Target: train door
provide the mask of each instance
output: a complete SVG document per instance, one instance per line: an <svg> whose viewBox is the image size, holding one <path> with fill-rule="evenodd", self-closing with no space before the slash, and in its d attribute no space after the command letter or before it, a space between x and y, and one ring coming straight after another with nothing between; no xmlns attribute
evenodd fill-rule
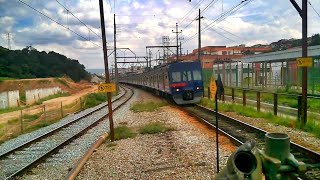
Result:
<svg viewBox="0 0 320 180"><path fill-rule="evenodd" d="M164 84L165 88L165 91L169 92L170 91L169 86L169 74L167 70L165 73L165 84L164 82L165 86Z"/></svg>

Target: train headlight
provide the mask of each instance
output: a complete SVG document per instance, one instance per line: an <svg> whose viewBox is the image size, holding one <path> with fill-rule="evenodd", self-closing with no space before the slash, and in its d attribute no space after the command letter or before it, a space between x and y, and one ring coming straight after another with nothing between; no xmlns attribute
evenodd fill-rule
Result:
<svg viewBox="0 0 320 180"><path fill-rule="evenodd" d="M202 89L200 87L196 87L197 91L198 90Z"/></svg>
<svg viewBox="0 0 320 180"><path fill-rule="evenodd" d="M181 89L177 88L176 91L179 92L180 90Z"/></svg>

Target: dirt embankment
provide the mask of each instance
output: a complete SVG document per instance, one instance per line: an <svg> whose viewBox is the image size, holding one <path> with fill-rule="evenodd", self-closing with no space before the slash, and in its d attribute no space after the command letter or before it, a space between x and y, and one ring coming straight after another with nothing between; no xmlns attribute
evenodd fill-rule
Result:
<svg viewBox="0 0 320 180"><path fill-rule="evenodd" d="M65 92L69 92L70 96L56 98L44 102L40 105L34 105L23 110L30 112L31 110L35 113L40 112L44 104L48 110L58 108L60 107L60 103L63 102L64 107L65 106L72 103L77 99L89 93L97 92L97 85L91 83L85 82L74 83L71 79L65 78L40 78L38 79L33 79L13 80L9 80L0 82L0 92L8 91L19 90L20 96L24 96L26 90L55 87L59 87ZM20 118L20 111L15 111L13 112L5 113L0 115L0 123L4 123L11 119Z"/></svg>
<svg viewBox="0 0 320 180"><path fill-rule="evenodd" d="M0 83L0 92L9 91L19 90L21 94L22 93L23 93L27 90L43 88L60 87L63 91L68 92L71 94L77 93L79 91L90 87L90 84L85 82L76 83L71 80L72 79L66 78L39 78L35 79L28 79L8 80L1 82Z"/></svg>

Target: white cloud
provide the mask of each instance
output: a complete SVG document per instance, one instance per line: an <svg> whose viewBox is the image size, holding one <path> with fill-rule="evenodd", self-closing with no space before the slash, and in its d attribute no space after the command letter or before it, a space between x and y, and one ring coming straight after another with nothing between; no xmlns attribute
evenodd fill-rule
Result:
<svg viewBox="0 0 320 180"><path fill-rule="evenodd" d="M121 31L117 35L117 46L131 48L138 55L145 56L145 46L152 45L161 45L161 36L169 36L172 40L170 45L175 45L175 34L171 31L175 29L175 23L179 21L179 30L183 28L183 33L178 35L184 37L185 41L198 32L197 21L193 22L186 28L189 23L197 17L198 8L193 9L192 13L182 19L198 2L185 0L180 1L164 0L120 0L115 2L116 10L113 9L113 1L111 1L113 10L117 14L116 21ZM243 43L249 45L260 43L269 43L284 38L301 38L301 19L290 1L268 0L254 0L221 22L202 33L202 46L215 45L234 45ZM53 50L66 55L71 58L77 59L87 67L92 68L98 68L103 66L102 49L91 42L85 40L17 1L0 0L0 26L1 34L9 30L12 34L12 43L16 49L32 44L39 50L49 51ZM55 1L37 1L24 1L80 35L88 38L95 43L101 45L101 38L99 6L98 1L80 0L61 0L60 2L65 6L76 16L97 34L92 32L69 13ZM113 45L113 14L108 1L104 1L105 23L108 42ZM202 29L222 14L222 8L221 1L219 1L203 14ZM320 17L309 7L308 36L320 32ZM197 34L193 39L182 45L184 51L188 50L190 52L197 47ZM223 6L224 13L241 1L225 0ZM318 11L320 11L317 0L309 0ZM211 0L205 0L199 8L204 9ZM110 63L113 57L110 56Z"/></svg>
<svg viewBox="0 0 320 180"><path fill-rule="evenodd" d="M15 21L13 17L5 16L4 17L0 17L0 30L6 32L10 32L12 28L12 27L15 23Z"/></svg>

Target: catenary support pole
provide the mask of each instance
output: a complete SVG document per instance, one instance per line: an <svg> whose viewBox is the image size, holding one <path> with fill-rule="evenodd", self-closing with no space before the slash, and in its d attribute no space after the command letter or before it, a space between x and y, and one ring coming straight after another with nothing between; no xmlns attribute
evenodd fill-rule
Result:
<svg viewBox="0 0 320 180"><path fill-rule="evenodd" d="M298 12L302 19L302 57L306 57L308 56L307 47L308 49L307 34L307 2L309 1L305 0L302 0L302 8L299 7L295 0L289 0ZM302 90L301 109L301 119L298 119L302 122L301 124L301 128L303 129L307 121L307 82L308 78L307 77L308 73L307 71L307 67L302 67Z"/></svg>
<svg viewBox="0 0 320 180"><path fill-rule="evenodd" d="M172 30L172 33L176 33L176 59L178 62L179 52L179 47L178 40L179 42L178 34L183 32L181 31L183 30L178 31L178 23L176 23L176 31Z"/></svg>
<svg viewBox="0 0 320 180"><path fill-rule="evenodd" d="M110 83L109 74L108 63L107 48L106 35L105 30L104 15L103 4L103 0L99 0L100 14L101 25L102 37L103 52L105 69L105 74L106 78L105 82L108 83ZM114 140L114 135L113 118L113 114L111 98L111 94L109 91L107 94L108 108L109 117L108 115L110 126L110 138L113 143Z"/></svg>
<svg viewBox="0 0 320 180"><path fill-rule="evenodd" d="M115 13L114 16L114 52L115 68L115 77L116 89L117 94L119 90L118 74L117 58L116 43L116 28Z"/></svg>

